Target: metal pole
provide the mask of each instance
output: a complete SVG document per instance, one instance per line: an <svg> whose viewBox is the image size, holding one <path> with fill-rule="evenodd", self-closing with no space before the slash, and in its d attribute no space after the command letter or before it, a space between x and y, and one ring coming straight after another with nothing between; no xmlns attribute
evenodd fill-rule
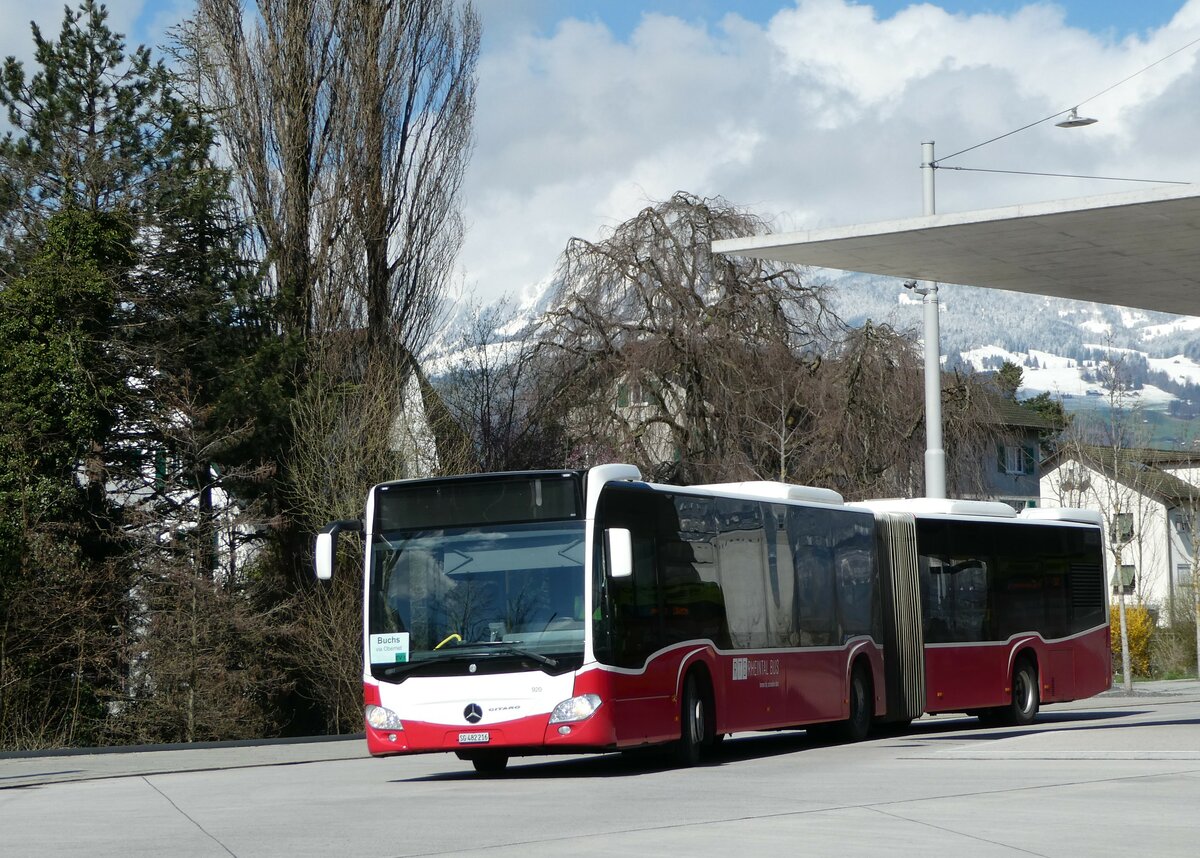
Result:
<svg viewBox="0 0 1200 858"><path fill-rule="evenodd" d="M924 361L926 444L925 461L925 495L930 498L946 498L945 453L943 447L940 372L940 340L938 286L936 282L927 282L924 287L917 290L923 297L924 323ZM922 146L923 214L929 216L936 213L934 177L934 141L923 141Z"/></svg>

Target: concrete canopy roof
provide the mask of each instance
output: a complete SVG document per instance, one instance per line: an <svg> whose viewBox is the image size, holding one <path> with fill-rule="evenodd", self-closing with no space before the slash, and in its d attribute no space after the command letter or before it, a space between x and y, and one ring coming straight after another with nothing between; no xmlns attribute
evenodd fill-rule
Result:
<svg viewBox="0 0 1200 858"><path fill-rule="evenodd" d="M861 225L716 241L714 252L911 279L978 286L1200 316L1200 185L1186 185L962 213L933 215Z"/></svg>

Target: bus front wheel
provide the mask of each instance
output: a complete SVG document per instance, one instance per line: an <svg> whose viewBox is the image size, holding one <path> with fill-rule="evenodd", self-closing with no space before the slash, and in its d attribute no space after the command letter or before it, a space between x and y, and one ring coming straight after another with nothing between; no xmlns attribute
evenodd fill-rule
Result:
<svg viewBox="0 0 1200 858"><path fill-rule="evenodd" d="M676 759L680 765L689 767L699 764L702 753L712 742L712 730L711 713L694 671L686 677L682 696L680 720L681 737L676 747Z"/></svg>
<svg viewBox="0 0 1200 858"><path fill-rule="evenodd" d="M850 711L848 719L840 725L840 738L847 742L858 742L866 738L870 731L873 717L873 685L869 672L860 664L853 670L849 692Z"/></svg>
<svg viewBox="0 0 1200 858"><path fill-rule="evenodd" d="M509 756L501 753L488 752L472 754L469 758L476 772L482 775L488 776L502 774L505 770L509 761Z"/></svg>

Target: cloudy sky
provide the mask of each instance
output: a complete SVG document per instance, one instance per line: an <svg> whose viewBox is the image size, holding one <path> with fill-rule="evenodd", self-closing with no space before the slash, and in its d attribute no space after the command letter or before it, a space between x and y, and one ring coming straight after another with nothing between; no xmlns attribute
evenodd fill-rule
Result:
<svg viewBox="0 0 1200 858"><path fill-rule="evenodd" d="M570 236L598 237L645 205L680 189L730 200L772 218L780 231L874 221L920 214L920 142L932 138L940 158L1078 104L1098 124L1065 131L1048 122L948 161L943 165L1196 182L1200 176L1200 43L1109 90L1116 83L1200 38L1200 0L1073 0L1055 3L1014 0L946 0L917 4L896 0L642 0L475 0L484 21L475 146L464 198L469 233L460 261L463 286L485 299L520 294L547 276ZM1136 189L1145 184L943 171L938 172L938 211L947 212ZM159 44L166 26L190 10L186 0L112 0L113 24L136 42ZM28 30L12 23L28 19L32 3L0 0L0 54L28 55ZM36 13L46 30L57 31L61 3Z"/></svg>

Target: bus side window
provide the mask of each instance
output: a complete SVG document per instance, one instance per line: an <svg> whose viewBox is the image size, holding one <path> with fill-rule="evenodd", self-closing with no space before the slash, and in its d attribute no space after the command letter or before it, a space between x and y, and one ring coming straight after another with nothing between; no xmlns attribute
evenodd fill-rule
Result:
<svg viewBox="0 0 1200 858"><path fill-rule="evenodd" d="M715 505L712 499L682 494L674 497L673 511L664 509L659 521L660 577L664 598L664 640L667 644L685 640L712 640L718 648L731 647L724 597L719 580L717 564L717 535Z"/></svg>
<svg viewBox="0 0 1200 858"><path fill-rule="evenodd" d="M988 570L986 561L976 558L967 558L953 563L950 568L953 572L954 602L954 638L961 641L980 641L988 639Z"/></svg>
<svg viewBox="0 0 1200 858"><path fill-rule="evenodd" d="M838 609L844 638L872 634L875 630L875 588L876 568L872 551L872 533L863 516L842 512L832 512L834 546L833 563L836 579Z"/></svg>
<svg viewBox="0 0 1200 858"><path fill-rule="evenodd" d="M830 514L828 510L794 507L788 510L788 535L792 549L795 578L794 598L795 626L801 646L828 646L836 642L836 607L833 574L833 560L830 542Z"/></svg>
<svg viewBox="0 0 1200 858"><path fill-rule="evenodd" d="M925 643L944 643L953 641L953 612L951 602L950 576L943 558L923 554L919 559L919 571Z"/></svg>
<svg viewBox="0 0 1200 858"><path fill-rule="evenodd" d="M773 564L769 570L772 590L775 595L773 609L769 616L771 644L777 646L795 646L799 644L799 633L796 626L795 595L796 576L791 547L788 540L787 523L788 508L783 505L771 505L768 520L772 522L765 530L771 552L768 560Z"/></svg>
<svg viewBox="0 0 1200 858"><path fill-rule="evenodd" d="M731 641L736 649L768 646L768 585L764 572L766 559L765 536L761 506L758 502L728 498L717 498L715 502L717 533L715 540L719 580L724 598Z"/></svg>
<svg viewBox="0 0 1200 858"><path fill-rule="evenodd" d="M986 562L975 558L957 559L924 555L921 559L921 587L925 626L926 643L968 642L988 640L989 628L988 575Z"/></svg>

